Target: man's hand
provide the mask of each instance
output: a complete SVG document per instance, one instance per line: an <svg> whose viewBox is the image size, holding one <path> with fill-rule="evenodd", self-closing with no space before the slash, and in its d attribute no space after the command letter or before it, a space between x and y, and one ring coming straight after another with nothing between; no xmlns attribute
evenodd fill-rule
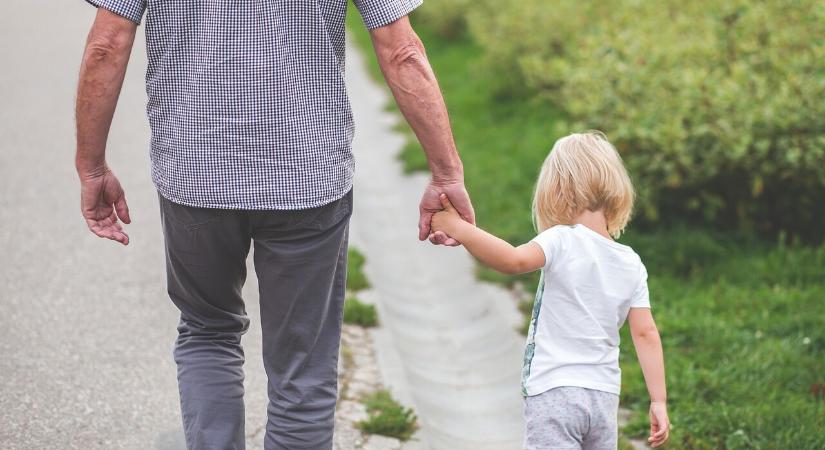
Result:
<svg viewBox="0 0 825 450"><path fill-rule="evenodd" d="M647 442L654 448L659 447L665 443L669 437L670 424L667 412L667 408L665 402L651 402L649 413L650 421L650 435Z"/></svg>
<svg viewBox="0 0 825 450"><path fill-rule="evenodd" d="M81 175L81 208L82 214L90 230L97 236L119 242L124 245L128 245L129 237L124 231L118 219L127 224L131 222L128 208L123 189L115 176L107 167L97 173L86 175Z"/></svg>
<svg viewBox="0 0 825 450"><path fill-rule="evenodd" d="M425 190L420 203L419 240L429 239L433 244L439 244L451 246L458 246L459 242L440 231L433 232L431 228L432 215L444 209L439 195L445 194L463 219L470 223L475 224L475 214L468 194L462 182L443 182L431 181Z"/></svg>

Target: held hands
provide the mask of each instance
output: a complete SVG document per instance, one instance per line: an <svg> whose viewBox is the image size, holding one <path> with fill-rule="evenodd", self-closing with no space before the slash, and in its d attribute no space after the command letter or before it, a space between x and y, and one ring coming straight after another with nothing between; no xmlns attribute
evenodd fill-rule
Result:
<svg viewBox="0 0 825 450"><path fill-rule="evenodd" d="M440 232L448 236L454 236L456 233L456 227L460 225L464 221L459 213L450 201L446 194L440 194L439 199L443 209L433 215L431 223L431 228L434 233L438 233Z"/></svg>
<svg viewBox="0 0 825 450"><path fill-rule="evenodd" d="M118 180L107 167L102 169L102 173L90 174L81 174L81 208L82 214L90 230L99 237L116 241L124 245L128 245L129 237L124 231L118 219L127 224L131 222L124 192Z"/></svg>
<svg viewBox="0 0 825 450"><path fill-rule="evenodd" d="M462 181L450 182L441 182L431 181L425 190L420 205L419 240L429 239L431 243L438 245L456 246L460 243L442 230L434 230L431 225L432 216L444 208L440 198L442 194L447 196L448 202L455 205L454 209L462 220L475 224L475 216L471 201Z"/></svg>
<svg viewBox="0 0 825 450"><path fill-rule="evenodd" d="M650 435L647 442L654 448L662 446L667 441L669 437L670 424L668 416L666 403L662 402L651 402L649 411L650 423Z"/></svg>

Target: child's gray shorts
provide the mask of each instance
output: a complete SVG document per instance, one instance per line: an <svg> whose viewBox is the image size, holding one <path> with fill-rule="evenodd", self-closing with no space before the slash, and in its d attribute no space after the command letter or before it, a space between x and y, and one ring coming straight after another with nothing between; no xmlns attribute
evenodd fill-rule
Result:
<svg viewBox="0 0 825 450"><path fill-rule="evenodd" d="M608 392L576 387L558 387L538 395L525 397L525 410L526 428L524 448L529 450L564 449L603 450L607 449L616 450L618 443L618 428L617 419L619 396Z"/></svg>

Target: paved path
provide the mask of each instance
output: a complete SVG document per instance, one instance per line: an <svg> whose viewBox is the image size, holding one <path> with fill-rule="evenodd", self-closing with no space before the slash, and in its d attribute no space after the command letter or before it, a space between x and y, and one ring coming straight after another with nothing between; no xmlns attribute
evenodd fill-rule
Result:
<svg viewBox="0 0 825 450"><path fill-rule="evenodd" d="M73 96L82 47L95 10L82 1L3 0L0 5L0 182L0 387L0 448L182 449L175 370L171 355L177 315L166 296L157 200L149 175L143 77L145 58L141 28L111 134L108 161L125 187L134 223L128 227L132 243L126 248L90 235L78 212L78 184L74 170ZM369 80L358 56L351 52L348 77L359 130L356 143L359 166L353 239L369 256L367 271L376 288L372 295L388 328L376 334L383 373L400 397L415 405L423 423L422 444L438 448L518 448L520 413L517 387L521 340L512 330L518 318L504 291L474 282L471 261L461 250L430 247L415 241L416 205L424 181L421 177L402 178L395 158L402 139L390 131L392 117L381 112L386 94ZM244 339L246 354L248 448L259 448L265 413L265 380L261 366L256 277L250 276L244 291L253 325Z"/></svg>
<svg viewBox="0 0 825 450"><path fill-rule="evenodd" d="M383 111L387 100L386 90L373 82L365 71L362 55L352 51L348 55L348 84L357 126L355 145L357 168L352 243L367 255L365 272L375 288L362 296L377 303L383 326L375 335L379 360L386 382L401 399L415 407L423 427L421 438L433 448L448 450L521 449L522 411L519 382L524 339L514 330L522 321L510 294L495 286L478 282L474 275L474 262L463 249L439 247L417 241L418 202L427 181L427 176L403 177L397 156L405 139L391 130L398 116Z"/></svg>

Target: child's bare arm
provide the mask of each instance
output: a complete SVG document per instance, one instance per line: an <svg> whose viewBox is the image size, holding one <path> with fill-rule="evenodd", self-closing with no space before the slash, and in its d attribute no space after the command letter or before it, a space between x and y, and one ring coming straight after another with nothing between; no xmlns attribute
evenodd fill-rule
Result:
<svg viewBox="0 0 825 450"><path fill-rule="evenodd" d="M648 441L652 447L659 447L667 441L670 427L666 404L667 399L663 351L659 333L649 308L631 308L628 318L632 338L651 400L650 413L651 426Z"/></svg>
<svg viewBox="0 0 825 450"><path fill-rule="evenodd" d="M493 235L461 219L447 198L442 194L442 202L444 210L434 215L431 225L433 231L442 231L459 242L475 257L483 264L505 274L516 274L530 272L542 268L545 264L545 254L539 245L535 243L529 243L516 247Z"/></svg>

